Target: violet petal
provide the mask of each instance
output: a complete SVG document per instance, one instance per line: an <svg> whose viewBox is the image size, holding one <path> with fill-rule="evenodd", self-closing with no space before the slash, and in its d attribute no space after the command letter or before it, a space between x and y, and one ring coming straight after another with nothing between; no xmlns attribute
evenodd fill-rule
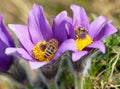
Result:
<svg viewBox="0 0 120 89"><path fill-rule="evenodd" d="M116 32L117 32L117 30L110 22L110 20L99 33L94 40L97 41L101 40L107 36L112 34Z"/></svg>
<svg viewBox="0 0 120 89"><path fill-rule="evenodd" d="M94 20L90 25L88 33L89 34L91 38L95 39L95 38L99 33L104 26L106 25L107 21L107 20L104 16L100 16Z"/></svg>
<svg viewBox="0 0 120 89"><path fill-rule="evenodd" d="M99 41L94 41L93 43L87 46L87 47L99 49L102 53L105 53L105 44L104 46L103 42Z"/></svg>
<svg viewBox="0 0 120 89"><path fill-rule="evenodd" d="M14 48L10 47L6 49L5 53L8 55L18 56L18 57L28 60L28 61L33 60L35 60L22 48Z"/></svg>
<svg viewBox="0 0 120 89"><path fill-rule="evenodd" d="M0 38L0 71L7 71L12 63L13 61L13 57L11 56L6 55L5 53L5 49L8 47L6 43L4 43Z"/></svg>
<svg viewBox="0 0 120 89"><path fill-rule="evenodd" d="M28 26L31 38L33 43L35 44L39 41L43 41L45 39L47 41L49 41L53 36L52 30L49 23L48 22L44 14L44 12L42 6L40 6L36 4L34 4L31 11L30 11L28 19Z"/></svg>
<svg viewBox="0 0 120 89"><path fill-rule="evenodd" d="M59 42L60 45L64 40L68 39L67 38L67 32L65 27L66 21L65 21L67 16L67 12L66 11L62 11L62 12L58 14L55 18L53 22L53 30L54 36Z"/></svg>
<svg viewBox="0 0 120 89"><path fill-rule="evenodd" d="M72 9L73 13L73 25L74 27L81 26L86 27L84 28L89 29L89 23L88 18L85 11L83 7L78 6L74 4L73 4L69 7Z"/></svg>
<svg viewBox="0 0 120 89"><path fill-rule="evenodd" d="M45 65L46 64L50 63L48 62L41 62L33 61L29 61L29 64L32 70L35 69L37 69Z"/></svg>
<svg viewBox="0 0 120 89"><path fill-rule="evenodd" d="M9 28L11 28L11 30L15 33L19 40L22 45L23 47L24 45L24 47L30 55L32 55L31 51L32 53L32 47L34 46L31 41L29 35L27 27L23 25L15 25L9 24Z"/></svg>
<svg viewBox="0 0 120 89"><path fill-rule="evenodd" d="M77 52L73 52L72 55L72 61L74 62L80 60L80 58L81 58L89 52L87 51L75 51Z"/></svg>
<svg viewBox="0 0 120 89"><path fill-rule="evenodd" d="M3 17L0 13L0 39L9 46L14 47L15 45L13 40L10 34L7 30L7 29L3 23Z"/></svg>
<svg viewBox="0 0 120 89"><path fill-rule="evenodd" d="M68 34L68 38L76 39L75 38L75 32L73 27L72 24L68 23L66 25L66 29Z"/></svg>

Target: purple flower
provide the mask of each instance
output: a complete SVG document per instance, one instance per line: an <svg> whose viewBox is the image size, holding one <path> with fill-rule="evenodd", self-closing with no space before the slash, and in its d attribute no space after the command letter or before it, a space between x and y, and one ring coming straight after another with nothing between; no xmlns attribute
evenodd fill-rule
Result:
<svg viewBox="0 0 120 89"><path fill-rule="evenodd" d="M4 71L4 72L8 70L13 61L13 57L11 56L6 55L5 53L5 49L8 47L15 47L13 40L11 36L7 30L7 29L4 24L3 21L3 17L0 13L0 71Z"/></svg>
<svg viewBox="0 0 120 89"><path fill-rule="evenodd" d="M105 47L102 41L102 39L111 34L115 33L118 30L112 25L112 21L108 21L108 19L104 16L100 16L96 18L93 22L89 24L88 18L84 9L84 8L81 7L76 5L71 5L70 8L72 9L73 13L73 19L72 19L68 17L69 18L68 20L70 24L71 22L72 26L71 25L67 26L70 28L68 28L69 36L73 38L74 40L75 38L75 42L77 47L77 51L72 53L72 57L73 61L76 61L86 54L92 49L94 48L98 49L103 53L105 53ZM73 31L74 28L74 33Z"/></svg>
<svg viewBox="0 0 120 89"><path fill-rule="evenodd" d="M65 20L67 17L67 13L68 12L64 11L59 14L54 18L52 28L51 28L49 23L44 15L43 9L41 6L34 4L29 14L28 21L28 26L20 25L16 25L10 24L9 26L12 30L17 36L21 45L21 48L7 48L6 50L6 54L11 55L16 55L28 61L30 61L29 62L31 69L36 69L45 65L49 63L51 63L55 61L61 54L67 50L75 51L76 49L76 48L75 44L70 44L75 42L74 41L73 39L68 39L68 36L65 28L66 20Z"/></svg>

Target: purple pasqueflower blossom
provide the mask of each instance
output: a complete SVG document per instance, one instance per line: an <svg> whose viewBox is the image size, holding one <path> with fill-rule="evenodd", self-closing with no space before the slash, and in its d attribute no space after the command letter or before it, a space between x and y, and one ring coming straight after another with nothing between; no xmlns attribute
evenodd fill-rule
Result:
<svg viewBox="0 0 120 89"><path fill-rule="evenodd" d="M100 16L96 18L93 22L89 24L88 18L84 9L85 8L72 4L70 7L73 13L73 19L69 18L68 16L68 22L72 24L70 25L68 25L68 32L70 37L76 40L73 40L76 42L77 50L77 51L72 53L72 60L75 61L79 60L79 59L90 51L90 50L95 48L100 50L103 53L105 53L105 47L102 41L102 39L109 35L114 33L118 31L117 30L112 24L112 21L108 21L108 19L104 16ZM73 31L74 29L74 33Z"/></svg>
<svg viewBox="0 0 120 89"><path fill-rule="evenodd" d="M31 69L36 69L45 65L49 63L51 63L55 61L61 54L67 50L75 51L76 47L74 44L70 44L75 42L74 41L73 39L68 39L68 36L65 27L66 20L65 20L67 16L67 12L65 11L63 11L56 16L53 21L52 27L51 29L50 25L47 20L44 14L42 6L40 6L36 4L34 4L29 14L28 19L28 26L20 25L16 25L10 24L9 26L12 30L17 36L21 45L21 48L7 48L6 50L6 54L11 55L16 55L28 61L30 65Z"/></svg>
<svg viewBox="0 0 120 89"><path fill-rule="evenodd" d="M8 70L13 61L13 57L11 56L6 55L5 53L5 49L8 47L15 47L14 41L13 40L11 36L7 30L7 29L4 24L3 21L3 15L0 14L0 71L3 71L4 72Z"/></svg>

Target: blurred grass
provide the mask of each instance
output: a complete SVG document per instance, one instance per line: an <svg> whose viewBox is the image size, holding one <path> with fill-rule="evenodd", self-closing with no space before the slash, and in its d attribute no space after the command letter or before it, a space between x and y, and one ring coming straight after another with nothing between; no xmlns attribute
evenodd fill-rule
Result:
<svg viewBox="0 0 120 89"><path fill-rule="evenodd" d="M91 1L87 0L84 0L84 3L83 1L67 0L59 0L61 1L55 0L51 0L53 1L47 0L16 0L18 1L10 0L3 0L5 1L0 0L2 2L0 10L0 12L4 14L6 24L7 23L27 23L27 17L29 12L32 7L32 6L34 3L42 5L44 9L46 15L49 20L50 20L52 14L53 15L57 15L60 11L65 10L66 10L71 13L69 7L71 3L77 4L79 5L83 5L81 6L86 7L85 9L89 11L89 10L90 9L85 6L89 4L87 3Z"/></svg>
<svg viewBox="0 0 120 89"><path fill-rule="evenodd" d="M119 9L120 4L120 0L15 0L0 0L0 2L3 2L0 5L0 14L1 12L4 16L5 22L6 24L10 23L21 24L27 24L27 17L30 10L33 4L36 3L42 5L44 9L46 15L51 24L52 22L52 20L50 19L52 15L57 15L60 11L65 10L67 10L69 15L72 16L71 10L69 8L70 4L74 3L75 4L83 6L87 12L88 15L90 19L91 20L95 19L96 15L104 15L110 19L114 20L114 25L119 29L117 33L105 39L104 42L106 42L106 54L103 54L99 52L93 60L92 63L92 67L90 71L89 70L89 74L85 79L85 89L119 89L120 87L120 56L119 58L120 50L120 31L119 33L120 27L120 7Z"/></svg>

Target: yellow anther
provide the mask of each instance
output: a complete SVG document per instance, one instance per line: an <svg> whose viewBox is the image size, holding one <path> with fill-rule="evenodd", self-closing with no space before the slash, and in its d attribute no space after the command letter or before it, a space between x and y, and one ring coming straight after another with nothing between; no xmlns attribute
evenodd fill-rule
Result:
<svg viewBox="0 0 120 89"><path fill-rule="evenodd" d="M85 38L77 38L76 41L77 49L80 51L93 42L92 38L91 38L87 33Z"/></svg>
<svg viewBox="0 0 120 89"><path fill-rule="evenodd" d="M45 61L43 56L44 54L44 52L40 47L41 44L45 44L45 42L39 42L32 48L33 54L35 59L39 61Z"/></svg>

